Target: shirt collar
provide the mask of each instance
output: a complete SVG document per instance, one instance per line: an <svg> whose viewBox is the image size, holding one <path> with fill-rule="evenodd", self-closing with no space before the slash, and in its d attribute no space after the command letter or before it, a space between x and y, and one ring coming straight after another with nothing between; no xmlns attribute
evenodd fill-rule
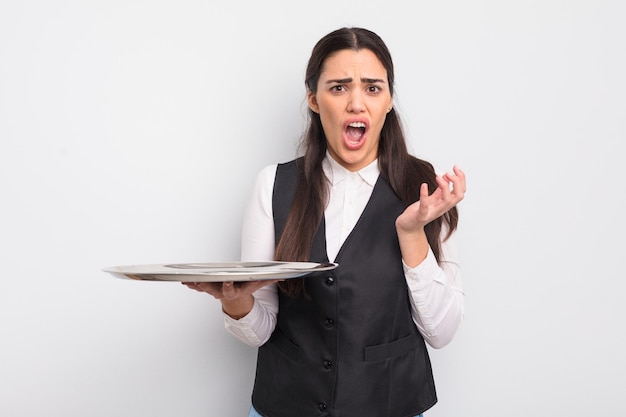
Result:
<svg viewBox="0 0 626 417"><path fill-rule="evenodd" d="M336 185L346 178L350 173L347 169L340 165L327 151L326 156L323 161L323 170L326 176L332 185ZM377 180L380 173L377 158L367 166L356 172L366 183L373 187Z"/></svg>

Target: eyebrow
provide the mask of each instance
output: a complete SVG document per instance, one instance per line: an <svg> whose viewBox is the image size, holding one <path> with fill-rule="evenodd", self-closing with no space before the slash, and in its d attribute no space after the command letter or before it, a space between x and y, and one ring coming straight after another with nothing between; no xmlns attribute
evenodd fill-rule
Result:
<svg viewBox="0 0 626 417"><path fill-rule="evenodd" d="M328 84L334 84L332 83L343 84L350 83L354 80L351 78L345 78L343 79L335 79L329 80L325 83ZM385 83L385 80L381 79L369 78L361 78L362 82L370 84L375 83Z"/></svg>

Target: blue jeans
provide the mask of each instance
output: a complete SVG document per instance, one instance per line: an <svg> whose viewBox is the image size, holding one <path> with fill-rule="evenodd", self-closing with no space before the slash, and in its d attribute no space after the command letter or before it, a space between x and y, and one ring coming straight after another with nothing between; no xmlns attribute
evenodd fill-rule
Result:
<svg viewBox="0 0 626 417"><path fill-rule="evenodd" d="M251 405L248 417L262 417ZM421 415L415 416L416 417L423 417L423 414L419 414Z"/></svg>

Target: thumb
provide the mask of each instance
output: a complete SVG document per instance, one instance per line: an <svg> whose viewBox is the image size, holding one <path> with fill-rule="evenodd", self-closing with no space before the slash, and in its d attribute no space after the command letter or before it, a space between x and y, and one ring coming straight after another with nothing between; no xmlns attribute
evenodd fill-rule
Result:
<svg viewBox="0 0 626 417"><path fill-rule="evenodd" d="M236 291L232 281L227 281L222 284L222 292L225 298L227 299L231 299L235 297L236 295Z"/></svg>

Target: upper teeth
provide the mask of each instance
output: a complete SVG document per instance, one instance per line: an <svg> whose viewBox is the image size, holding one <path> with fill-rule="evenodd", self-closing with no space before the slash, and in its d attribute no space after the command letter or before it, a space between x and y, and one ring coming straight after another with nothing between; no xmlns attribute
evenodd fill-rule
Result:
<svg viewBox="0 0 626 417"><path fill-rule="evenodd" d="M365 123L361 122L353 122L349 124L350 127L363 128L365 128Z"/></svg>

